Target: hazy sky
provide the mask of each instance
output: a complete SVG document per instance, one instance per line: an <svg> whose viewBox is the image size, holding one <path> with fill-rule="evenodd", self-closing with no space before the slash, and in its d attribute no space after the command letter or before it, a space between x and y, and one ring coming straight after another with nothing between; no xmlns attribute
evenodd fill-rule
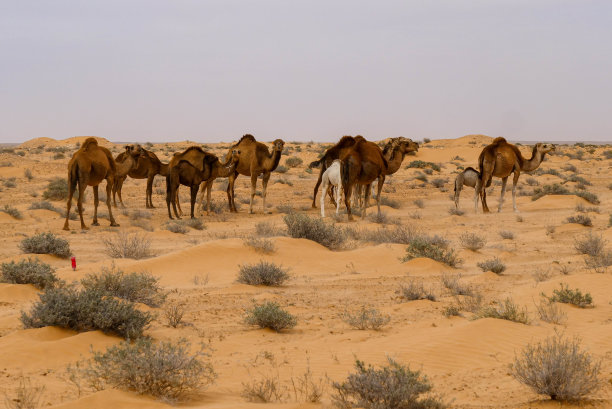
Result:
<svg viewBox="0 0 612 409"><path fill-rule="evenodd" d="M89 0L0 0L0 142L16 142L38 137L65 138L78 135L99 135L115 141L168 141L172 140L229 141L249 132L261 140L334 140L345 134L361 134L372 139L401 135L418 139L456 137L474 132L520 140L612 140L612 1L575 0L389 1L319 1Z"/></svg>

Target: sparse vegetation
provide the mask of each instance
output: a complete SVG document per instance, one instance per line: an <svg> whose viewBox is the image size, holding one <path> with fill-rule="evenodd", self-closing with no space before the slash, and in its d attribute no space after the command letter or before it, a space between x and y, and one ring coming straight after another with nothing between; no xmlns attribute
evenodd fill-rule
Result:
<svg viewBox="0 0 612 409"><path fill-rule="evenodd" d="M460 282L461 277L461 273L455 274L444 273L441 277L441 282L444 287L450 291L451 295L456 296L470 296L474 294L473 288Z"/></svg>
<svg viewBox="0 0 612 409"><path fill-rule="evenodd" d="M580 224L587 227L591 227L592 225L592 221L590 217L586 215L582 214L578 214L578 215L568 217L566 220L567 223L573 223Z"/></svg>
<svg viewBox="0 0 612 409"><path fill-rule="evenodd" d="M45 389L45 386L33 386L29 378L25 378L21 376L19 381L19 385L15 388L13 397L11 397L7 394L5 394L5 409L38 409Z"/></svg>
<svg viewBox="0 0 612 409"><path fill-rule="evenodd" d="M513 240L515 237L514 233L512 231L504 230L503 230L499 232L499 233L502 238L506 240Z"/></svg>
<svg viewBox="0 0 612 409"><path fill-rule="evenodd" d="M432 162L427 162L419 160L417 160L410 162L406 167L406 169L413 168L417 168L421 169L428 168L439 172L441 170L440 166Z"/></svg>
<svg viewBox="0 0 612 409"><path fill-rule="evenodd" d="M552 302L546 298L542 298L539 304L536 304L536 309L541 320L545 322L559 325L564 323L567 319L567 315L561 309L557 303Z"/></svg>
<svg viewBox="0 0 612 409"><path fill-rule="evenodd" d="M494 305L484 307L477 314L476 318L489 318L502 319L524 324L528 325L530 321L525 307L521 308L509 298L507 298L503 301L496 301Z"/></svg>
<svg viewBox="0 0 612 409"><path fill-rule="evenodd" d="M71 254L71 252L68 241L56 236L50 232L40 233L22 240L19 246L24 253L43 254L49 254L57 256L61 258L68 258Z"/></svg>
<svg viewBox="0 0 612 409"><path fill-rule="evenodd" d="M419 371L412 371L408 366L403 365L388 357L388 364L378 369L371 366L366 366L364 362L356 360L356 373L350 374L346 380L340 383L335 381L332 385L336 392L332 397L334 404L339 408L346 409L353 408L376 409L443 409L447 406L436 397L430 394L432 386L427 377Z"/></svg>
<svg viewBox="0 0 612 409"><path fill-rule="evenodd" d="M512 375L520 382L530 387L534 392L548 396L553 400L580 400L599 389L603 383L599 380L600 363L595 361L589 353L581 349L579 338L567 339L562 334L558 333L537 344L530 344L517 355L512 366Z"/></svg>
<svg viewBox="0 0 612 409"><path fill-rule="evenodd" d="M165 224L167 230L173 233L186 234L189 230L187 226L179 221L170 221Z"/></svg>
<svg viewBox="0 0 612 409"><path fill-rule="evenodd" d="M182 324L182 320L185 312L184 306L179 304L170 304L164 308L164 315L169 326L176 328Z"/></svg>
<svg viewBox="0 0 612 409"><path fill-rule="evenodd" d="M29 258L26 260L20 260L17 264L13 260L9 263L2 263L0 267L1 271L0 281L8 283L21 284L31 284L40 289L43 289L55 286L60 281L55 274L55 269L48 264L42 262L37 258Z"/></svg>
<svg viewBox="0 0 612 409"><path fill-rule="evenodd" d="M12 217L18 220L19 220L23 219L23 216L21 212L16 208L7 204L7 206L6 204L2 210L2 211L6 213Z"/></svg>
<svg viewBox="0 0 612 409"><path fill-rule="evenodd" d="M113 333L126 338L134 339L142 336L143 331L153 318L150 313L137 310L133 303L105 296L104 292L93 290L78 290L73 287L48 288L39 296L40 300L34 304L29 313L22 312L21 320L25 328L38 328L48 326L56 326L70 329L81 332L99 329L106 333Z"/></svg>
<svg viewBox="0 0 612 409"><path fill-rule="evenodd" d="M30 182L33 178L33 175L31 169L27 168L24 171L24 175Z"/></svg>
<svg viewBox="0 0 612 409"><path fill-rule="evenodd" d="M594 257L600 255L604 250L606 242L601 235L598 236L591 232L589 232L582 236L575 239L574 244L575 249L581 254L583 254Z"/></svg>
<svg viewBox="0 0 612 409"><path fill-rule="evenodd" d="M427 300L434 301L437 299L431 290L426 290L422 281L420 280L411 279L405 284L400 284L399 292L402 297L408 301L427 299Z"/></svg>
<svg viewBox="0 0 612 409"><path fill-rule="evenodd" d="M103 239L107 255L113 258L122 258L141 259L151 257L152 255L150 248L150 240L144 235L137 233L132 233L118 232L110 237Z"/></svg>
<svg viewBox="0 0 612 409"><path fill-rule="evenodd" d="M243 283L251 285L280 286L290 278L290 277L286 270L276 264L260 261L259 263L250 265L242 265L240 268L237 281Z"/></svg>
<svg viewBox="0 0 612 409"><path fill-rule="evenodd" d="M304 161L300 158L295 156L291 157L290 157L285 160L285 165L291 168L294 168L301 165L303 162Z"/></svg>
<svg viewBox="0 0 612 409"><path fill-rule="evenodd" d="M460 242L463 247L472 251L476 251L484 247L486 243L486 238L485 238L474 233L462 233L459 238Z"/></svg>
<svg viewBox="0 0 612 409"><path fill-rule="evenodd" d="M581 308L593 307L593 302L592 297L590 293L582 294L581 290L577 289L570 289L568 285L561 283L560 285L560 289L553 290L553 295L549 297L545 297L551 302L555 302L571 304Z"/></svg>
<svg viewBox="0 0 612 409"><path fill-rule="evenodd" d="M413 201L414 205L421 209L422 209L426 206L424 206L424 201L421 199L417 199Z"/></svg>
<svg viewBox="0 0 612 409"><path fill-rule="evenodd" d="M289 235L294 238L303 238L311 240L331 249L337 249L345 241L346 235L343 231L332 224L328 224L318 217L310 217L306 215L297 213L288 213L283 219L287 226Z"/></svg>
<svg viewBox="0 0 612 409"><path fill-rule="evenodd" d="M252 248L257 252L265 254L269 254L274 252L276 248L274 244L270 239L255 237L251 237L244 239L244 244Z"/></svg>
<svg viewBox="0 0 612 409"><path fill-rule="evenodd" d="M367 308L363 305L360 310L353 312L345 311L340 317L344 322L353 328L360 330L369 330L367 329L378 331L388 324L390 320L390 316L379 312L379 311L373 308Z"/></svg>
<svg viewBox="0 0 612 409"><path fill-rule="evenodd" d="M450 215L462 216L466 213L464 211L454 206L450 206L452 207L449 207L448 211Z"/></svg>
<svg viewBox="0 0 612 409"><path fill-rule="evenodd" d="M105 352L94 352L91 360L82 371L92 385L96 385L98 390L108 387L134 391L140 394L148 394L166 401L174 402L187 399L189 395L205 388L214 382L216 375L211 364L204 360L211 356L202 347L197 353L192 353L190 344L184 338L174 343L170 341L154 343L151 339L142 338L132 342L125 341L118 345L109 347Z"/></svg>
<svg viewBox="0 0 612 409"><path fill-rule="evenodd" d="M505 271L506 267L505 265L499 258L495 257L495 258L487 260L483 262L477 262L477 266L484 272L490 271L496 274L500 274Z"/></svg>
<svg viewBox="0 0 612 409"><path fill-rule="evenodd" d="M279 332L285 329L291 329L297 325L297 319L291 314L283 309L275 302L265 302L259 305L255 304L251 309L246 312L245 323L249 325L255 325L261 328L269 328L277 332Z"/></svg>
<svg viewBox="0 0 612 409"><path fill-rule="evenodd" d="M48 184L46 189L43 193L43 198L47 200L66 200L68 196L68 184L66 178L56 177L51 180Z"/></svg>
<svg viewBox="0 0 612 409"><path fill-rule="evenodd" d="M464 261L458 257L453 249L447 249L447 243L436 236L432 237L424 235L419 235L412 238L406 251L407 253L403 260L406 261L419 257L429 258L448 265L452 267L457 267Z"/></svg>

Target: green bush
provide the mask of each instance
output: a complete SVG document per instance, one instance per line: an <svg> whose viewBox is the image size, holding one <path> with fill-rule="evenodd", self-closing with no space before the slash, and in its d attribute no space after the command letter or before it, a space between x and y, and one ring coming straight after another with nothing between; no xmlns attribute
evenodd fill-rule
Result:
<svg viewBox="0 0 612 409"><path fill-rule="evenodd" d="M345 241L346 235L343 231L332 224L328 224L318 217L310 217L304 214L292 213L288 213L283 219L287 226L289 235L294 238L303 238L311 240L331 249L337 249Z"/></svg>
<svg viewBox="0 0 612 409"><path fill-rule="evenodd" d="M2 211L8 214L14 218L19 220L23 219L23 215L21 213L18 209L14 207L9 205L5 205L3 210Z"/></svg>
<svg viewBox="0 0 612 409"><path fill-rule="evenodd" d="M441 170L440 166L432 162L427 162L419 160L417 160L410 162L406 167L407 169L412 168L422 168L420 169L429 168L438 172Z"/></svg>
<svg viewBox="0 0 612 409"><path fill-rule="evenodd" d="M50 181L46 189L43 193L43 198L49 200L66 200L68 197L68 183L66 179L60 177L56 177Z"/></svg>
<svg viewBox="0 0 612 409"><path fill-rule="evenodd" d="M59 280L55 274L55 269L48 264L42 262L37 258L29 258L16 263L13 261L1 264L1 279L3 282L19 284L31 284L41 289L54 286Z"/></svg>
<svg viewBox="0 0 612 409"><path fill-rule="evenodd" d="M149 272L139 272L125 273L117 268L113 265L110 269L103 267L99 274L91 273L81 280L82 286L87 290L98 291L106 295L121 298L128 301L142 303L152 307L159 307L167 298L159 284L159 279L155 277Z"/></svg>
<svg viewBox="0 0 612 409"><path fill-rule="evenodd" d="M83 370L84 374L89 380L92 385L96 385L101 389L107 385L114 388L134 391L140 394L147 394L172 402L186 399L189 395L201 390L214 382L216 375L211 364L203 359L211 356L202 349L195 353L191 352L190 344L184 338L175 343L169 341L156 343L147 338L141 338L133 342L125 341L117 345L109 347L105 352L94 352L91 360Z"/></svg>
<svg viewBox="0 0 612 409"><path fill-rule="evenodd" d="M571 290L568 285L561 283L560 286L562 288L553 290L553 294L551 297L547 297L551 302L555 302L566 303L574 305L581 308L592 307L593 303L592 297L590 293L582 294L581 290L577 289Z"/></svg>
<svg viewBox="0 0 612 409"><path fill-rule="evenodd" d="M288 167L293 168L294 168L302 164L303 162L303 160L301 158L297 157L293 156L295 157L290 157L285 160L285 163Z"/></svg>
<svg viewBox="0 0 612 409"><path fill-rule="evenodd" d="M425 236L417 236L411 240L409 245L406 251L406 255L403 259L404 262L414 258L423 257L432 259L448 265L452 267L457 267L463 262L455 253L452 249L446 249L443 244L432 241L432 238Z"/></svg>
<svg viewBox="0 0 612 409"><path fill-rule="evenodd" d="M259 263L250 265L241 265L237 281L243 283L251 285L280 286L290 277L286 270L276 264L260 261Z"/></svg>
<svg viewBox="0 0 612 409"><path fill-rule="evenodd" d="M291 329L297 325L297 319L292 314L282 309L276 302L266 302L260 305L254 305L252 309L247 311L247 314L245 318L245 323L249 325L256 325L262 328L269 328L277 332L279 332L285 329Z"/></svg>
<svg viewBox="0 0 612 409"><path fill-rule="evenodd" d="M40 300L34 304L29 313L22 312L21 320L25 328L38 328L48 326L55 326L71 329L80 332L94 330L100 330L106 333L113 333L125 338L133 339L142 336L144 330L153 318L150 313L137 310L133 303L106 296L105 292L94 290L78 290L73 287L59 287L57 288L49 288L39 295Z"/></svg>
<svg viewBox="0 0 612 409"><path fill-rule="evenodd" d="M502 319L529 325L530 320L526 308L519 308L509 297L502 302L496 301L494 306L486 306L477 314L476 318L489 318Z"/></svg>
<svg viewBox="0 0 612 409"><path fill-rule="evenodd" d="M391 409L442 409L447 406L434 396L422 397L430 393L432 387L426 376L422 375L420 371L411 371L408 366L403 365L388 357L388 364L379 369L370 366L366 367L364 362L357 360L355 365L357 372L349 375L343 383L333 382L332 387L336 390L336 394L331 397L333 401L338 408Z"/></svg>
<svg viewBox="0 0 612 409"><path fill-rule="evenodd" d="M505 265L499 258L495 257L495 258L487 260L483 262L478 262L477 265L483 272L490 271L496 274L500 274L505 271L506 267Z"/></svg>
<svg viewBox="0 0 612 409"><path fill-rule="evenodd" d="M71 252L68 241L56 236L50 232L40 233L22 240L19 246L24 253L43 254L51 254L63 258L68 258L71 254Z"/></svg>

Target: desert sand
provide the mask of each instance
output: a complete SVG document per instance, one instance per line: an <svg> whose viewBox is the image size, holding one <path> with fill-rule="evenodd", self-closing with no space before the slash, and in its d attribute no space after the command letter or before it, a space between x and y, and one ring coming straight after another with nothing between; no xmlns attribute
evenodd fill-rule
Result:
<svg viewBox="0 0 612 409"><path fill-rule="evenodd" d="M523 346L543 339L559 330L582 338L582 345L602 361L602 376L607 384L586 403L562 407L612 408L612 272L596 273L587 268L574 247L575 238L590 231L612 240L609 223L612 174L603 147L558 146L539 168L571 175L563 166L575 165L579 175L593 184L586 189L598 195L601 205L595 206L574 195L546 196L532 202L530 195L517 196L519 215L513 213L510 188L501 214L496 212L500 189L497 178L488 199L492 214L473 213L473 188L464 188L460 203L464 215L451 215L453 184L458 167L476 166L481 148L493 139L482 134L422 144L415 156L407 156L399 172L387 179L383 196L399 203L399 209L381 206L389 221L445 237L465 262L457 269L423 257L403 262L406 245L350 240L343 250L332 251L312 241L287 237L283 216L287 208L320 218L320 209L311 209L313 189L319 170L309 173L305 169L328 144L285 141L290 154L281 157L298 156L304 163L283 173L273 172L267 198L269 214L263 214L259 196L252 215L248 214L249 178L240 175L236 183L238 214L229 213L222 178L214 182L213 200L223 211L209 215L197 212L207 229L180 234L166 230L165 179L157 175L152 192L155 209L145 210L145 180L127 179L122 189L125 208L112 209L120 227L110 229L105 204L100 204L101 225L81 232L78 221L71 221L71 231L62 231L63 219L56 211L28 209L39 200L51 177L66 177L66 164L83 136L59 141L48 138L33 139L14 149L26 154L0 153L0 178L15 178L16 187L1 187L0 208L10 204L24 214L20 221L0 211L0 263L29 257L17 248L23 237L47 230L68 240L79 267L72 272L70 261L43 254L39 258L57 268L58 277L71 282L112 263L126 272L150 271L169 294L167 302L184 304L186 324L175 329L166 324L162 307L146 334L157 340L188 339L194 346L204 341L212 347L212 363L219 377L213 385L182 406L192 408L331 408L330 387L320 403L289 402L266 404L248 402L241 397L242 383L275 369L283 383L310 368L315 377L341 381L354 370L355 358L377 365L392 357L429 376L435 391L456 408L551 408L561 406L537 394L511 377L509 366ZM82 391L81 395L66 379L66 366L121 340L97 331L81 333L58 328L23 329L18 317L38 299L34 286L0 283L0 390L10 395L22 376L44 387L43 408L165 408L171 405L126 390ZM448 318L441 312L455 301L439 281L443 273L460 273L464 282L478 287L487 303L510 296L530 313L531 325L490 318L473 320L470 314ZM542 292L549 294L562 283L592 294L595 307L583 310L563 303L560 308L569 316L564 326L540 321L534 307ZM296 328L281 333L249 327L242 322L244 311L254 301L275 300L299 319ZM152 242L153 257L141 260L113 259L106 254L103 239L119 231L143 233ZM292 277L286 285L276 288L249 286L235 282L240 265L266 260L288 268ZM392 318L383 331L359 331L342 322L339 314L363 306L375 308ZM256 224L266 221L278 228L274 253L264 256L245 244L244 239L255 234ZM398 293L399 285L417 277L436 293L436 300L405 301ZM532 192L527 180L533 177L540 185L562 183L572 191L576 185L552 174L522 174L518 192ZM164 163L194 142L154 144L151 148ZM462 249L459 236L468 231L484 236L488 242L480 251ZM405 168L413 159L439 164L442 169L427 176L428 182L415 179L424 169ZM476 263L498 256L508 268L502 275L481 272ZM568 217L577 214L576 205L589 208L593 227L565 222ZM372 231L382 227L369 218L347 223L345 215L336 225ZM132 225L131 211L150 212L146 229ZM93 193L88 188L84 220L90 226L93 212ZM211 152L223 157L231 143L205 144ZM100 144L119 154L123 147L100 138ZM68 147L65 157L54 159L55 154L45 148ZM188 191L181 187L182 211L188 213ZM257 357L271 352L277 368ZM584 151L583 159L571 159L564 154ZM500 230L513 231L514 239L502 239ZM432 179L446 180L440 188L432 186ZM530 146L521 146L523 154L530 158ZM544 281L535 280L535 272L544 272ZM31 181L23 175L27 168L34 174ZM54 206L65 209L65 201L57 202ZM414 202L422 199L422 209Z"/></svg>

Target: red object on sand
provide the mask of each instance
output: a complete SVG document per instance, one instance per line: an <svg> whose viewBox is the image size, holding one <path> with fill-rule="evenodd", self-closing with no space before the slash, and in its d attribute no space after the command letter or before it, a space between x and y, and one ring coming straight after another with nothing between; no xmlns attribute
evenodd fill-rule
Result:
<svg viewBox="0 0 612 409"><path fill-rule="evenodd" d="M74 270L76 270L76 259L73 255L71 258L71 263L73 271Z"/></svg>

